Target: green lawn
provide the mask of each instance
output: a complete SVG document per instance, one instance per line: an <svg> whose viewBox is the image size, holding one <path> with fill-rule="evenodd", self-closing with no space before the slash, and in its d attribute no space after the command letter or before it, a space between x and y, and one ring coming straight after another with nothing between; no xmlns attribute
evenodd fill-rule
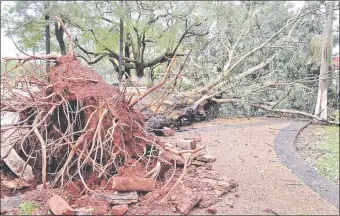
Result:
<svg viewBox="0 0 340 216"><path fill-rule="evenodd" d="M316 146L317 150L318 150L323 153L317 160L316 163L317 170L324 176L328 179L332 181L338 182L339 180L339 127L335 126L326 126L328 127L324 127L320 128L320 132L323 134L323 138L321 142Z"/></svg>

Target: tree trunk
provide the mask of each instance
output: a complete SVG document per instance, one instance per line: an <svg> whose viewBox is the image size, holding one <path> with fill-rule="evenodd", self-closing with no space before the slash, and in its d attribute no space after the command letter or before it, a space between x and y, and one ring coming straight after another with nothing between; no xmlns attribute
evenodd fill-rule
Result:
<svg viewBox="0 0 340 216"><path fill-rule="evenodd" d="M129 43L126 43L125 46L125 57L130 58L130 50ZM131 77L131 70L129 68L125 68L125 72L128 76L128 78Z"/></svg>
<svg viewBox="0 0 340 216"><path fill-rule="evenodd" d="M48 1L44 4L45 8L44 7L45 11L45 44L46 54L50 54L50 32L49 19L50 19L49 15L49 11L50 3ZM46 73L49 73L50 71L50 62L47 61L46 64Z"/></svg>
<svg viewBox="0 0 340 216"><path fill-rule="evenodd" d="M120 45L119 62L119 73L118 75L119 85L121 85L123 72L122 73L122 69L123 53L123 45L124 47L123 42L123 20L124 19L120 18Z"/></svg>
<svg viewBox="0 0 340 216"><path fill-rule="evenodd" d="M63 28L61 27L62 26L58 27L58 22L55 22L55 30L56 38L58 42L61 54L64 55L66 55L66 48L65 43L63 38L64 32ZM63 21L64 23L64 20Z"/></svg>
<svg viewBox="0 0 340 216"><path fill-rule="evenodd" d="M137 77L139 77L140 78L144 76L144 67L142 65L138 64L136 64L136 73Z"/></svg>
<svg viewBox="0 0 340 216"><path fill-rule="evenodd" d="M332 57L332 32L333 16L334 10L333 12L333 7L334 3L331 1L326 1L325 19L324 28L323 32L322 51L321 63L319 79L319 87L317 101L315 111L315 115L323 119L327 119L327 94L329 83L329 78L331 73L332 67L331 69L332 63L331 65Z"/></svg>

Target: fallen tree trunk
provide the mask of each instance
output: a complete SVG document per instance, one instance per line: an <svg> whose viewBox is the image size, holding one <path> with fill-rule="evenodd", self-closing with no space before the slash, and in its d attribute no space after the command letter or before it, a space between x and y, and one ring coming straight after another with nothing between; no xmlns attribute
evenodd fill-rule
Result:
<svg viewBox="0 0 340 216"><path fill-rule="evenodd" d="M220 104L227 103L234 103L241 102L245 103L250 106L266 110L271 112L275 112L284 113L301 115L307 117L311 118L317 121L333 125L335 125L339 126L340 124L339 122L334 121L330 121L319 117L312 114L301 111L295 110L279 109L275 109L258 104L256 104L239 100L240 99L214 99L212 100Z"/></svg>
<svg viewBox="0 0 340 216"><path fill-rule="evenodd" d="M160 95L168 95L167 99L156 97L156 101L153 105L157 105L157 109L154 109L155 115L147 123L148 128L155 129L162 129L163 127L189 125L194 122L203 120L211 117L215 117L219 104L229 102L233 102L234 99L222 99L225 101L217 101L215 97L229 89L230 82L236 82L249 76L257 74L260 70L264 70L274 59L277 55L277 51L273 49L273 53L261 62L246 69L242 73L234 74L236 69L243 64L251 56L267 47L271 43L276 43L280 38L279 36L291 28L289 32L290 32L295 28L295 24L302 18L316 11L318 9L311 6L306 6L293 17L287 20L286 24L276 30L263 42L247 51L248 50L242 51L243 54L237 57L234 57L235 48L240 40L250 28L249 26L244 26L239 36L233 45L231 43L229 49L227 46L228 56L228 60L221 73L215 78L204 84L204 86L195 88L183 93L169 94L173 89L169 88L165 89ZM278 83L273 83L268 86L272 86L276 87L282 85ZM218 88L225 88L219 91ZM162 106L161 110L158 106ZM172 78L177 80L177 77ZM300 114L304 115L302 111ZM162 110L162 112L157 111ZM327 121L330 123L335 123Z"/></svg>

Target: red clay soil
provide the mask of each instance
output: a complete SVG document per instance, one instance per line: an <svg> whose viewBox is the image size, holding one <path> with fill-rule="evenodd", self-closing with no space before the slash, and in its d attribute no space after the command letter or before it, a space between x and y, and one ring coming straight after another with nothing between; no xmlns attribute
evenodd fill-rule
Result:
<svg viewBox="0 0 340 216"><path fill-rule="evenodd" d="M82 65L76 57L64 56L56 58L56 63L51 69L46 85L42 90L42 94L41 101L32 103L44 111L43 115L55 105L59 104L53 113L51 118L47 118L48 129L47 140L56 140L66 135L70 136L72 135L79 145L74 151L81 150L85 144L89 146L87 150L90 150L91 145L96 129L100 128L100 136L108 140L112 140L112 145L108 146L101 145L105 156L101 155L110 166L106 171L118 171L118 175L124 175L124 168L117 170L117 163L110 163L114 160L118 161L118 156L123 156L125 161L132 159L132 164L144 154L148 146L156 143L161 149L166 146L162 143L159 138L152 134L147 132L145 128L144 115L133 107L129 109L129 103L124 95L118 88L107 83L93 70L88 67ZM66 102L71 103L75 103L80 106L78 109L83 108L82 114L79 118L81 122L77 122L71 125L64 114ZM53 156L55 161L62 164L66 159L64 153L67 152L67 143L63 143L63 145L57 146ZM73 134L63 134L67 126L80 127L78 128L73 128L73 132L82 131L76 138ZM139 164L133 168L140 170L131 174L138 176L144 174L144 170ZM35 166L35 170L41 170L40 158L36 157L38 162ZM28 111L36 108L28 108L22 116L28 116ZM165 152L161 157L167 160L169 154ZM155 159L149 163L149 168L155 165ZM126 175L130 175L131 170L126 170ZM37 128L42 132L46 129ZM114 130L110 135L109 129ZM55 172L52 167L51 173ZM104 110L108 111L104 114ZM47 155L51 155L49 151ZM39 127L44 127L43 124ZM37 178L41 179L38 175Z"/></svg>
<svg viewBox="0 0 340 216"><path fill-rule="evenodd" d="M123 150L131 156L135 156L140 157L143 153L143 149L146 145L145 140L135 138L140 137L148 139L157 139L150 135L145 133L144 116L139 112L133 109L129 109L129 104L126 100L124 94L120 93L119 88L106 83L97 73L88 67L83 66L75 57L64 56L57 59L57 64L51 69L49 80L49 82L54 85L45 91L52 93L53 92L63 96L67 101L74 101L78 100L82 102L83 107L90 106L90 107L85 108L85 123L89 120L91 115L95 110L97 108L108 108L110 111L106 113L101 126L105 130L112 126L112 120L116 118L117 127L115 129L113 136L113 141L118 151ZM91 119L88 128L94 128L97 126L99 117L97 111ZM58 96L56 102L58 102L62 99ZM91 137L86 138L91 140Z"/></svg>
<svg viewBox="0 0 340 216"><path fill-rule="evenodd" d="M49 209L48 204L47 205L49 199L53 197L54 194L56 194L62 197L63 199L68 200L66 196L62 195L62 193L57 189L39 189L37 190L32 190L27 192L22 195L21 194L22 202L20 203L23 203L27 201L33 202L37 205L38 209L36 212L33 213L36 215L45 215L47 214ZM17 206L16 206L17 208L19 207ZM49 214L52 215L54 214Z"/></svg>
<svg viewBox="0 0 340 216"><path fill-rule="evenodd" d="M135 204L129 204L128 215L157 215L164 214L169 215L188 214L194 208L205 208L212 205L228 194L236 192L238 184L212 170L210 166L205 166L197 167L192 165L188 168L188 172L176 189L172 193L168 200L163 203L161 201L162 199L177 180L181 174L182 169L177 169L171 182L164 190L163 188L172 174L173 168L166 174L164 179L156 182L156 189L151 192L139 192L139 202ZM48 201L55 193L62 198L74 209L81 208L94 208L93 215L103 215L109 213L111 208L109 202L104 199L100 199L90 195L82 195L80 191L74 188L83 186L78 181L74 181L75 185L73 189L69 184L62 193L60 189L38 189L29 191L21 195L21 202L32 201L40 208L34 214L46 215L49 209L48 205ZM115 194L113 190L109 187L105 187L105 180L99 185L93 185L92 189L97 193ZM227 188L210 182L221 181L231 183L231 188ZM13 206L12 214L18 214L19 211L18 206Z"/></svg>
<svg viewBox="0 0 340 216"><path fill-rule="evenodd" d="M110 208L109 203L104 200L93 198L94 197L87 195L85 195L81 197L72 205L73 208L90 207L88 206L94 207L93 215L105 215L108 213L109 209Z"/></svg>
<svg viewBox="0 0 340 216"><path fill-rule="evenodd" d="M169 190L179 177L181 175L182 169L176 170L174 177L170 184L163 190L163 187L172 174L173 168L167 172L163 181L158 181L157 183L156 190L148 193L145 196L141 195L141 202L131 205L127 213L129 215L143 214L146 215L174 215L183 214L181 211L189 210L185 214L189 213L191 209L196 207L201 208L206 208L217 202L224 196L227 194L236 192L237 188L237 183L221 175L215 171L210 170L209 166L203 166L197 167L192 165L188 167L188 172L181 182L171 194L168 200L162 203L162 200ZM213 180L227 182L231 184L231 190L228 190L213 183L209 182L209 180Z"/></svg>
<svg viewBox="0 0 340 216"><path fill-rule="evenodd" d="M145 174L145 167L143 164L136 162L136 160L129 158L127 158L123 165L118 168L118 175L116 176L125 177L143 177Z"/></svg>

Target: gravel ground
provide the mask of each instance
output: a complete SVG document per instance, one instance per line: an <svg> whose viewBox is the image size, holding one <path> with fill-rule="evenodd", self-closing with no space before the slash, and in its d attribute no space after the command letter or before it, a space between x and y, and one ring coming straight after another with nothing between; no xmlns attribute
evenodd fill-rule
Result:
<svg viewBox="0 0 340 216"><path fill-rule="evenodd" d="M280 131L293 122L286 119L280 120L262 118L257 120L252 119L250 122L246 119L233 120L221 119L208 123L199 123L194 125L196 129L179 133L178 132L175 138L195 136L197 132L201 134L202 142L206 145L208 150L217 160L213 165L213 169L230 178L236 180L239 184L237 196L233 195L224 197L221 201L209 207L217 210L217 214L248 215L263 215L274 214L285 215L289 214L328 215L339 215L339 209L329 203L309 187L304 184L291 170L281 163L275 152L274 145L274 140ZM196 209L190 214L199 215L208 214L206 209ZM172 136L169 140L174 139Z"/></svg>

